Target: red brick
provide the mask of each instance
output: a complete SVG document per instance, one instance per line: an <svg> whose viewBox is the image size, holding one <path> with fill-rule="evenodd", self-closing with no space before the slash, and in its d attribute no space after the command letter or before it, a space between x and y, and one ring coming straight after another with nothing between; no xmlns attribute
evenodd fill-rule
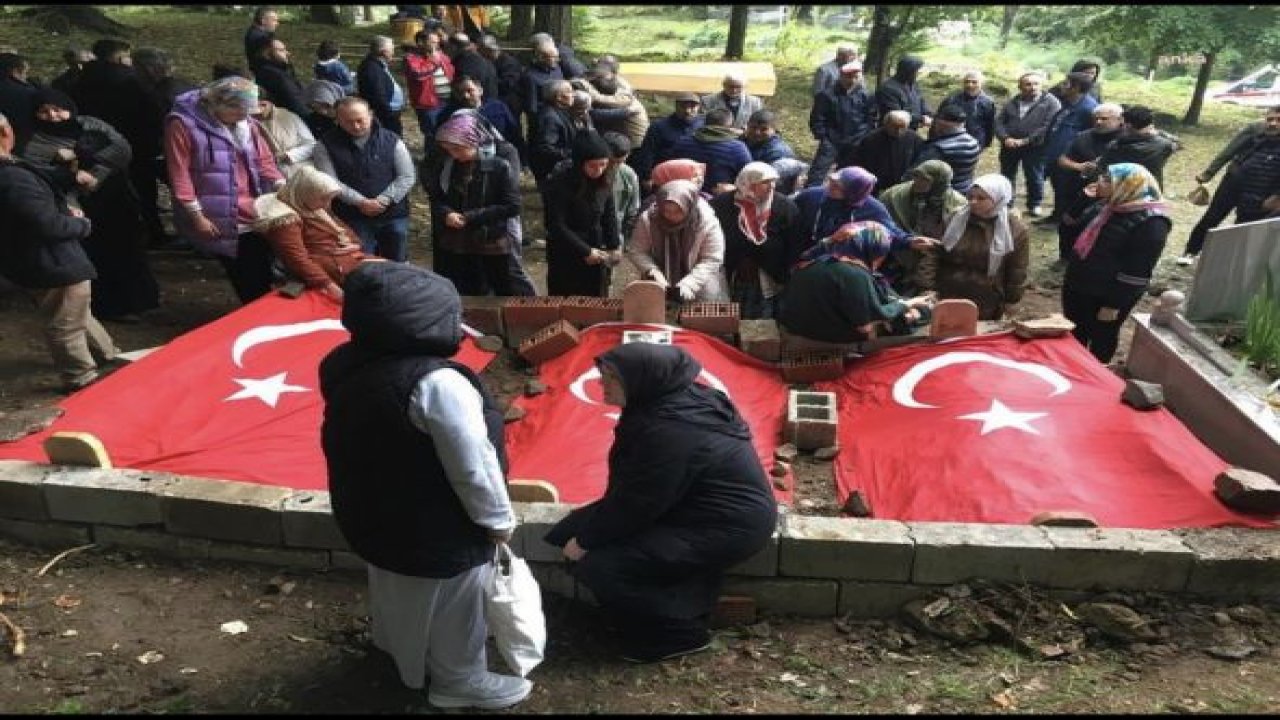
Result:
<svg viewBox="0 0 1280 720"><path fill-rule="evenodd" d="M663 324L667 323L666 314L666 294L662 286L655 282L647 280L637 280L627 285L624 290L623 297L623 321L630 323L650 323Z"/></svg>
<svg viewBox="0 0 1280 720"><path fill-rule="evenodd" d="M565 298L560 309L561 313L560 317L580 329L601 323L621 321L623 313L623 302L621 298L603 298L587 296L570 296Z"/></svg>
<svg viewBox="0 0 1280 720"><path fill-rule="evenodd" d="M739 328L740 309L738 303L703 302L705 303L688 303L681 306L679 318L679 324L684 327L713 335L737 335Z"/></svg>
<svg viewBox="0 0 1280 720"><path fill-rule="evenodd" d="M934 307L929 334L934 337L972 336L977 334L978 314L978 307L973 301L965 299L946 299L938 302Z"/></svg>
<svg viewBox="0 0 1280 720"><path fill-rule="evenodd" d="M843 355L831 353L798 353L784 358L780 365L784 379L789 383L809 383L826 380L834 380L840 378L844 372Z"/></svg>
<svg viewBox="0 0 1280 720"><path fill-rule="evenodd" d="M563 298L557 297L534 296L532 297L516 297L506 298L502 310L504 329L504 336L509 347L517 347L534 332L560 319L560 308Z"/></svg>
<svg viewBox="0 0 1280 720"><path fill-rule="evenodd" d="M520 343L518 352L526 361L533 365L537 365L559 356L577 346L579 342L578 331L569 323L563 320L557 319L551 324L537 331Z"/></svg>
<svg viewBox="0 0 1280 720"><path fill-rule="evenodd" d="M503 313L503 305L508 298L496 296L462 296L462 321L483 334L500 336L504 334Z"/></svg>
<svg viewBox="0 0 1280 720"><path fill-rule="evenodd" d="M728 595L720 596L713 611L710 623L713 628L720 628L755 624L757 616L757 611L755 599L749 596Z"/></svg>

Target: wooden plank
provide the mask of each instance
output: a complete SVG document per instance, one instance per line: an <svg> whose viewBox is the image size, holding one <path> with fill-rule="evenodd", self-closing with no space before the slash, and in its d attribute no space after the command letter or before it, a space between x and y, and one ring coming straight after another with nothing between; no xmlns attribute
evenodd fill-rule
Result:
<svg viewBox="0 0 1280 720"><path fill-rule="evenodd" d="M654 63L627 62L621 64L619 72L637 91L672 94L679 92L693 92L701 94L710 94L721 90L724 76L729 71L738 71L746 77L746 93L767 98L775 94L777 82L772 63L766 62L676 62Z"/></svg>

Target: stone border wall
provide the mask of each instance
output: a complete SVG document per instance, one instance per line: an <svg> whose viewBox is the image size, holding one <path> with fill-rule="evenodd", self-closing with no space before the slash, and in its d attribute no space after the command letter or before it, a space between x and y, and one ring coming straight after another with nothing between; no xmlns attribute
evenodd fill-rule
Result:
<svg viewBox="0 0 1280 720"><path fill-rule="evenodd" d="M1280 531L1233 529L1164 531L917 522L802 516L784 512L777 531L763 551L730 572L723 592L753 596L761 612L821 617L888 617L907 601L970 578L1029 584L1063 591L1144 590L1226 597L1280 596ZM101 546L141 550L179 559L217 559L314 569L363 570L365 564L346 547L330 512L328 493L127 469L109 470L55 466L22 461L0 461L0 535L31 544L63 548L93 542ZM572 508L566 504L516 504L519 527L511 544L516 553L528 559L546 591L593 602L589 592L570 577L557 549L540 540L547 530Z"/></svg>

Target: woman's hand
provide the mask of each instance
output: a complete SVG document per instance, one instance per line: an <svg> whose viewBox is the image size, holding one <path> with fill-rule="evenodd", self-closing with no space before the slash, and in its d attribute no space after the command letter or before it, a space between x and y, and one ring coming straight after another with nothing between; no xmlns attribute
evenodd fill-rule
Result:
<svg viewBox="0 0 1280 720"><path fill-rule="evenodd" d="M83 190L90 192L94 191L98 185L98 181L93 175L86 171L80 170L75 173L75 182Z"/></svg>
<svg viewBox="0 0 1280 720"><path fill-rule="evenodd" d="M445 216L445 223L447 227L454 229L460 229L466 227L466 219L461 213L451 212Z"/></svg>
<svg viewBox="0 0 1280 720"><path fill-rule="evenodd" d="M936 239L924 236L913 236L910 241L910 246L913 250L922 251L926 251L934 247L942 245L940 241Z"/></svg>
<svg viewBox="0 0 1280 720"><path fill-rule="evenodd" d="M608 256L606 252L596 248L592 248L587 256L584 257L584 263L593 266L600 265L606 262Z"/></svg>
<svg viewBox="0 0 1280 720"><path fill-rule="evenodd" d="M335 283L331 282L321 287L321 292L328 297L340 303L344 300L344 291Z"/></svg>
<svg viewBox="0 0 1280 720"><path fill-rule="evenodd" d="M1118 319L1119 313L1118 308L1101 307L1098 312L1096 318L1100 322L1104 322L1109 323L1114 322Z"/></svg>
<svg viewBox="0 0 1280 720"><path fill-rule="evenodd" d="M681 299L686 302L690 302L695 300L697 295L697 290L692 287L692 283L687 278L677 283L677 288Z"/></svg>
<svg viewBox="0 0 1280 720"><path fill-rule="evenodd" d="M586 555L588 551L582 548L575 537L568 540L562 551L564 557L571 561L580 561Z"/></svg>
<svg viewBox="0 0 1280 720"><path fill-rule="evenodd" d="M219 236L219 232L215 224L201 213L196 215L194 219L194 230L198 238L207 241L215 240Z"/></svg>
<svg viewBox="0 0 1280 720"><path fill-rule="evenodd" d="M656 268L649 271L649 277L648 279L659 284L664 290L669 288L669 282L663 273Z"/></svg>

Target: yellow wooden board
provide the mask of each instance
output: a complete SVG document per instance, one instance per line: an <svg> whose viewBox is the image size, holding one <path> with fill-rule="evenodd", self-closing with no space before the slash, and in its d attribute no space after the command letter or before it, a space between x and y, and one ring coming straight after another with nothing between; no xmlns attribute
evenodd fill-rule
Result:
<svg viewBox="0 0 1280 720"><path fill-rule="evenodd" d="M61 431L51 434L43 443L43 448L48 456L51 464L94 467L109 469L113 468L109 455L99 439L90 433Z"/></svg>
<svg viewBox="0 0 1280 720"><path fill-rule="evenodd" d="M548 482L540 480L531 480L511 479L508 483L508 489L509 497L512 502L537 503L538 502L555 503L559 502L558 490Z"/></svg>
<svg viewBox="0 0 1280 720"><path fill-rule="evenodd" d="M627 62L620 65L619 73L636 91L672 94L686 91L701 94L710 94L721 90L724 76L729 71L738 71L746 77L746 93L767 98L775 94L777 83L772 62Z"/></svg>

